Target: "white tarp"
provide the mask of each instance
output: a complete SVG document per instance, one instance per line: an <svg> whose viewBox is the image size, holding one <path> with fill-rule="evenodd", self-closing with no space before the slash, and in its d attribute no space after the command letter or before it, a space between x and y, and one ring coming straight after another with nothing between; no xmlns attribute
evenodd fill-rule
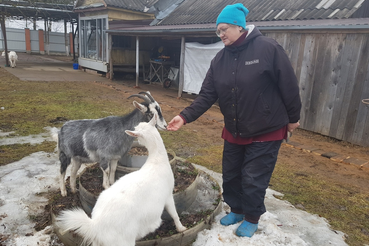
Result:
<svg viewBox="0 0 369 246"><path fill-rule="evenodd" d="M198 94L201 88L203 81L210 66L211 61L218 52L220 50L225 46L222 41L215 43L206 45L195 42L190 42L185 44L184 80L183 91L190 93Z"/></svg>

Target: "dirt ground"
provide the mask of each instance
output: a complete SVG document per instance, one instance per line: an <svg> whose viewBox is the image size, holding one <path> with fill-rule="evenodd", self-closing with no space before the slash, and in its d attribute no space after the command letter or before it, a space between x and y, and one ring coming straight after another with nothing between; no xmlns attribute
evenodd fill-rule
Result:
<svg viewBox="0 0 369 246"><path fill-rule="evenodd" d="M364 147L341 141L325 136L301 129L298 129L294 131L289 143L282 144L278 158L277 164L297 176L308 177L314 177L314 180L320 180L332 187L343 188L349 194L369 194L369 147ZM98 82L102 87L106 87L116 90L125 97L143 90L149 90L157 101L159 102L167 123L185 107L191 104L195 96L193 95L183 94L181 99L177 99L178 92L173 89L165 89L159 85L150 85L141 83L139 88L134 88L134 81L116 80L117 81ZM218 107L215 105L196 121L185 125L184 127L191 130L202 139L206 137L207 143L217 145L222 145L223 141L221 137L221 133L224 125L222 115ZM186 158L195 155L197 149L202 147L199 143L194 143L188 148L183 148L180 150L176 150L177 155ZM355 229L364 235L368 235L368 229L362 223ZM327 158L335 153L344 157L346 160L332 159L334 158ZM334 210L339 213L340 207L333 206L328 209ZM351 159L357 160L356 165L346 161ZM346 223L355 223L354 218ZM304 204L294 204L300 206L305 209ZM343 196L336 199L345 199L345 195L341 195ZM315 149L314 152L308 152L309 149ZM353 241L349 240L353 245L357 245ZM108 100L114 100L117 98L112 97ZM363 199L369 199L366 195ZM324 207L324 203L319 206ZM366 219L368 215L363 215Z"/></svg>
<svg viewBox="0 0 369 246"><path fill-rule="evenodd" d="M303 171L314 173L319 176L329 178L337 182L360 187L360 189L369 189L369 147L363 147L359 146L301 129L297 129L290 140L291 144L298 143L307 149L318 149L329 154L336 153L346 158L350 158L359 159L358 164L368 163L363 165L350 164L333 160L323 156L301 150L298 145L295 149L286 144L283 144L279 156L279 161L298 166ZM122 76L118 73L113 80L102 80L96 74L96 80L91 82L116 91L120 93L106 94L100 95L108 100L115 100L119 101L135 93L148 90L160 104L165 118L168 122L184 108L190 104L196 95L189 95L184 92L179 100L178 97L178 90L173 88L165 89L160 84L145 84L140 81L139 88L135 88L136 84L134 80L127 80L127 78L132 79L132 76ZM216 145L221 145L224 141L220 138L223 125L223 117L218 107L215 105L196 121L185 126L196 134L205 137ZM54 62L58 60L65 63L73 63L71 57L61 56L46 56L21 54L23 59L19 62L19 66L26 66L30 63L46 62L45 60ZM185 157L192 155L196 146L192 148L184 150L178 155ZM86 84L80 83L81 88L85 88Z"/></svg>
<svg viewBox="0 0 369 246"><path fill-rule="evenodd" d="M294 131L289 143L284 143L281 148L278 161L296 172L321 178L330 183L335 184L339 187L349 187L350 190L357 190L364 193L369 194L369 147L362 147L301 129L298 129ZM189 105L196 96L184 93L179 100L177 90L173 88L165 89L160 85L156 84L147 84L140 82L139 88L135 88L135 80L127 80L127 77L121 77L117 76L113 81L108 80L96 79L96 81L76 83L75 87L80 87L82 90L86 88L90 90L101 90L99 97L107 100L120 102L124 99L133 94L143 91L149 91L159 103L162 109L165 119L168 122L184 108ZM186 129L190 129L193 133L215 145L222 145L221 134L223 126L223 118L218 107L215 105L196 121L184 126ZM194 155L199 147L204 147L195 143L188 148L184 148L176 152L177 155L184 158ZM341 160L325 157L321 154L326 152L327 156L338 154L347 160ZM349 159L357 159L356 164L347 163ZM98 86L89 87L88 82ZM318 151L308 152L310 148ZM118 93L109 93L110 90ZM59 59L59 57L50 57L52 58Z"/></svg>
<svg viewBox="0 0 369 246"><path fill-rule="evenodd" d="M296 129L290 139L290 143L297 145L293 147L289 144L284 143L281 148L279 156L279 162L284 162L289 166L294 167L305 173L311 174L317 177L323 177L327 180L343 187L351 186L358 189L365 190L369 193L369 147L364 147L341 141L325 136L301 129ZM160 104L168 122L184 108L190 104L195 97L194 95L182 94L182 99L177 99L178 92L174 89L165 89L158 85L139 84L141 88L134 88L134 81L129 82L114 81L110 82L99 82L103 87L107 86L119 91L126 95L144 90L149 90ZM223 118L218 107L215 105L196 121L186 125L184 127L189 128L195 133L206 138L215 144L222 144L221 133L223 126ZM317 153L327 153L329 157L330 154L335 153L348 159L356 159L359 164L368 163L364 165L346 163L345 161L333 160ZM307 149L318 149L315 153L311 152L307 152ZM186 154L190 155L192 153L179 153L185 156ZM300 149L302 145L304 149Z"/></svg>

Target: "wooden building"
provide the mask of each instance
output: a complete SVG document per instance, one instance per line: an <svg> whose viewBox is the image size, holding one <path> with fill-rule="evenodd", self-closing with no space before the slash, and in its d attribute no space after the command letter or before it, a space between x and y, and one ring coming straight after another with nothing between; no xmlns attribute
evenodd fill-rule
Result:
<svg viewBox="0 0 369 246"><path fill-rule="evenodd" d="M315 132L338 139L365 146L369 146L369 106L362 103L362 99L369 98L369 60L367 59L369 50L369 0L303 0L289 1L279 0L273 1L243 0L238 1L228 0L224 1L220 0L205 1L197 0L185 0L176 5L165 15L160 15L156 11L150 24L140 23L115 22L109 21L111 28L105 29L110 40L130 40L131 54L136 53L136 75L138 79L138 72L147 61L146 53L160 42L171 48L174 61L179 68L179 97L182 93L183 79L184 43L191 41L195 41L203 43L213 43L219 41L214 34L217 15L226 5L241 2L251 11L247 17L247 23L256 25L265 35L275 39L284 47L290 58L298 78L303 105L301 117L301 128ZM116 65L122 61L112 60L109 67L105 71L112 74ZM115 54L114 41L110 52ZM124 56L130 57L123 52Z"/></svg>
<svg viewBox="0 0 369 246"><path fill-rule="evenodd" d="M173 1L167 0L149 0L145 1L141 0L127 0L123 1L117 0L77 0L73 11L79 14L79 40L80 52L78 62L80 66L101 72L106 73L111 70L120 71L135 71L136 59L136 45L135 38L116 35L112 36L108 36L107 32L110 28L110 26L119 23L121 27L126 27L140 25L148 25L155 19L155 15L158 15L168 7L173 5ZM140 60L149 60L151 45L141 44Z"/></svg>

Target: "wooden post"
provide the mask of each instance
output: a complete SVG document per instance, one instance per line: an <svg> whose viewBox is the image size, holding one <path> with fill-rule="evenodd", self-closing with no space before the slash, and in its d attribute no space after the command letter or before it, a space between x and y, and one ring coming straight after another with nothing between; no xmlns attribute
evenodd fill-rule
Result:
<svg viewBox="0 0 369 246"><path fill-rule="evenodd" d="M46 54L50 55L49 39L49 34L50 28L49 23L49 19L45 18L44 21L44 30L45 28L44 33L45 37L44 40L45 40L44 42L46 50Z"/></svg>
<svg viewBox="0 0 369 246"><path fill-rule="evenodd" d="M46 30L47 38L46 46L47 48L47 54L50 55L50 38L51 24L51 20L48 19L47 24L47 32Z"/></svg>
<svg viewBox="0 0 369 246"><path fill-rule="evenodd" d="M178 99L179 97L180 99L182 94L184 83L184 70L185 52L185 39L184 35L181 39L181 50L180 61L179 78Z"/></svg>
<svg viewBox="0 0 369 246"><path fill-rule="evenodd" d="M136 87L139 88L139 38L140 37L136 36Z"/></svg>
<svg viewBox="0 0 369 246"><path fill-rule="evenodd" d="M73 37L73 33L71 32L67 33L70 35L68 35L69 41L69 46L70 54L73 55L74 59L73 57L73 61L75 60L74 47Z"/></svg>
<svg viewBox="0 0 369 246"><path fill-rule="evenodd" d="M64 20L64 30L65 46L66 56L69 56L69 48L67 30L67 22L68 21Z"/></svg>
<svg viewBox="0 0 369 246"><path fill-rule="evenodd" d="M4 49L5 55L6 67L9 67L9 59L8 54L7 41L6 32L5 21L4 8L3 6L2 11L1 28L3 33L4 41Z"/></svg>
<svg viewBox="0 0 369 246"><path fill-rule="evenodd" d="M44 44L44 55L46 50L46 54L48 49L47 44L48 44L47 39L47 28L48 28L47 24L47 20L45 17L44 22L44 34L43 32L44 36L43 40Z"/></svg>
<svg viewBox="0 0 369 246"><path fill-rule="evenodd" d="M75 49L75 40L76 34L74 32L74 26L73 22L71 22L72 34L72 40L71 45L72 43L72 49L71 49L73 53L73 60L75 63L76 58ZM78 20L77 23L77 27L76 32L78 29Z"/></svg>
<svg viewBox="0 0 369 246"><path fill-rule="evenodd" d="M112 38L111 34L108 34L108 54L109 66L110 70L109 68L109 75L110 73L109 79L112 80L114 75L113 66L113 61L111 53L112 51Z"/></svg>

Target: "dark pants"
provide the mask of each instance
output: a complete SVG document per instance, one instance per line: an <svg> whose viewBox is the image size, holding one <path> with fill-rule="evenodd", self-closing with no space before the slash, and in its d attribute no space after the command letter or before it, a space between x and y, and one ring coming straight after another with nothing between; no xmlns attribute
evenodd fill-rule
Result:
<svg viewBox="0 0 369 246"><path fill-rule="evenodd" d="M223 196L224 200L231 208L232 213L245 214L245 220L253 223L257 223L261 215L266 212L264 201L265 194L269 184L277 159L277 157L282 141L282 140L278 141L262 142L256 142L246 145L233 144L226 141L224 142L223 159Z"/></svg>

